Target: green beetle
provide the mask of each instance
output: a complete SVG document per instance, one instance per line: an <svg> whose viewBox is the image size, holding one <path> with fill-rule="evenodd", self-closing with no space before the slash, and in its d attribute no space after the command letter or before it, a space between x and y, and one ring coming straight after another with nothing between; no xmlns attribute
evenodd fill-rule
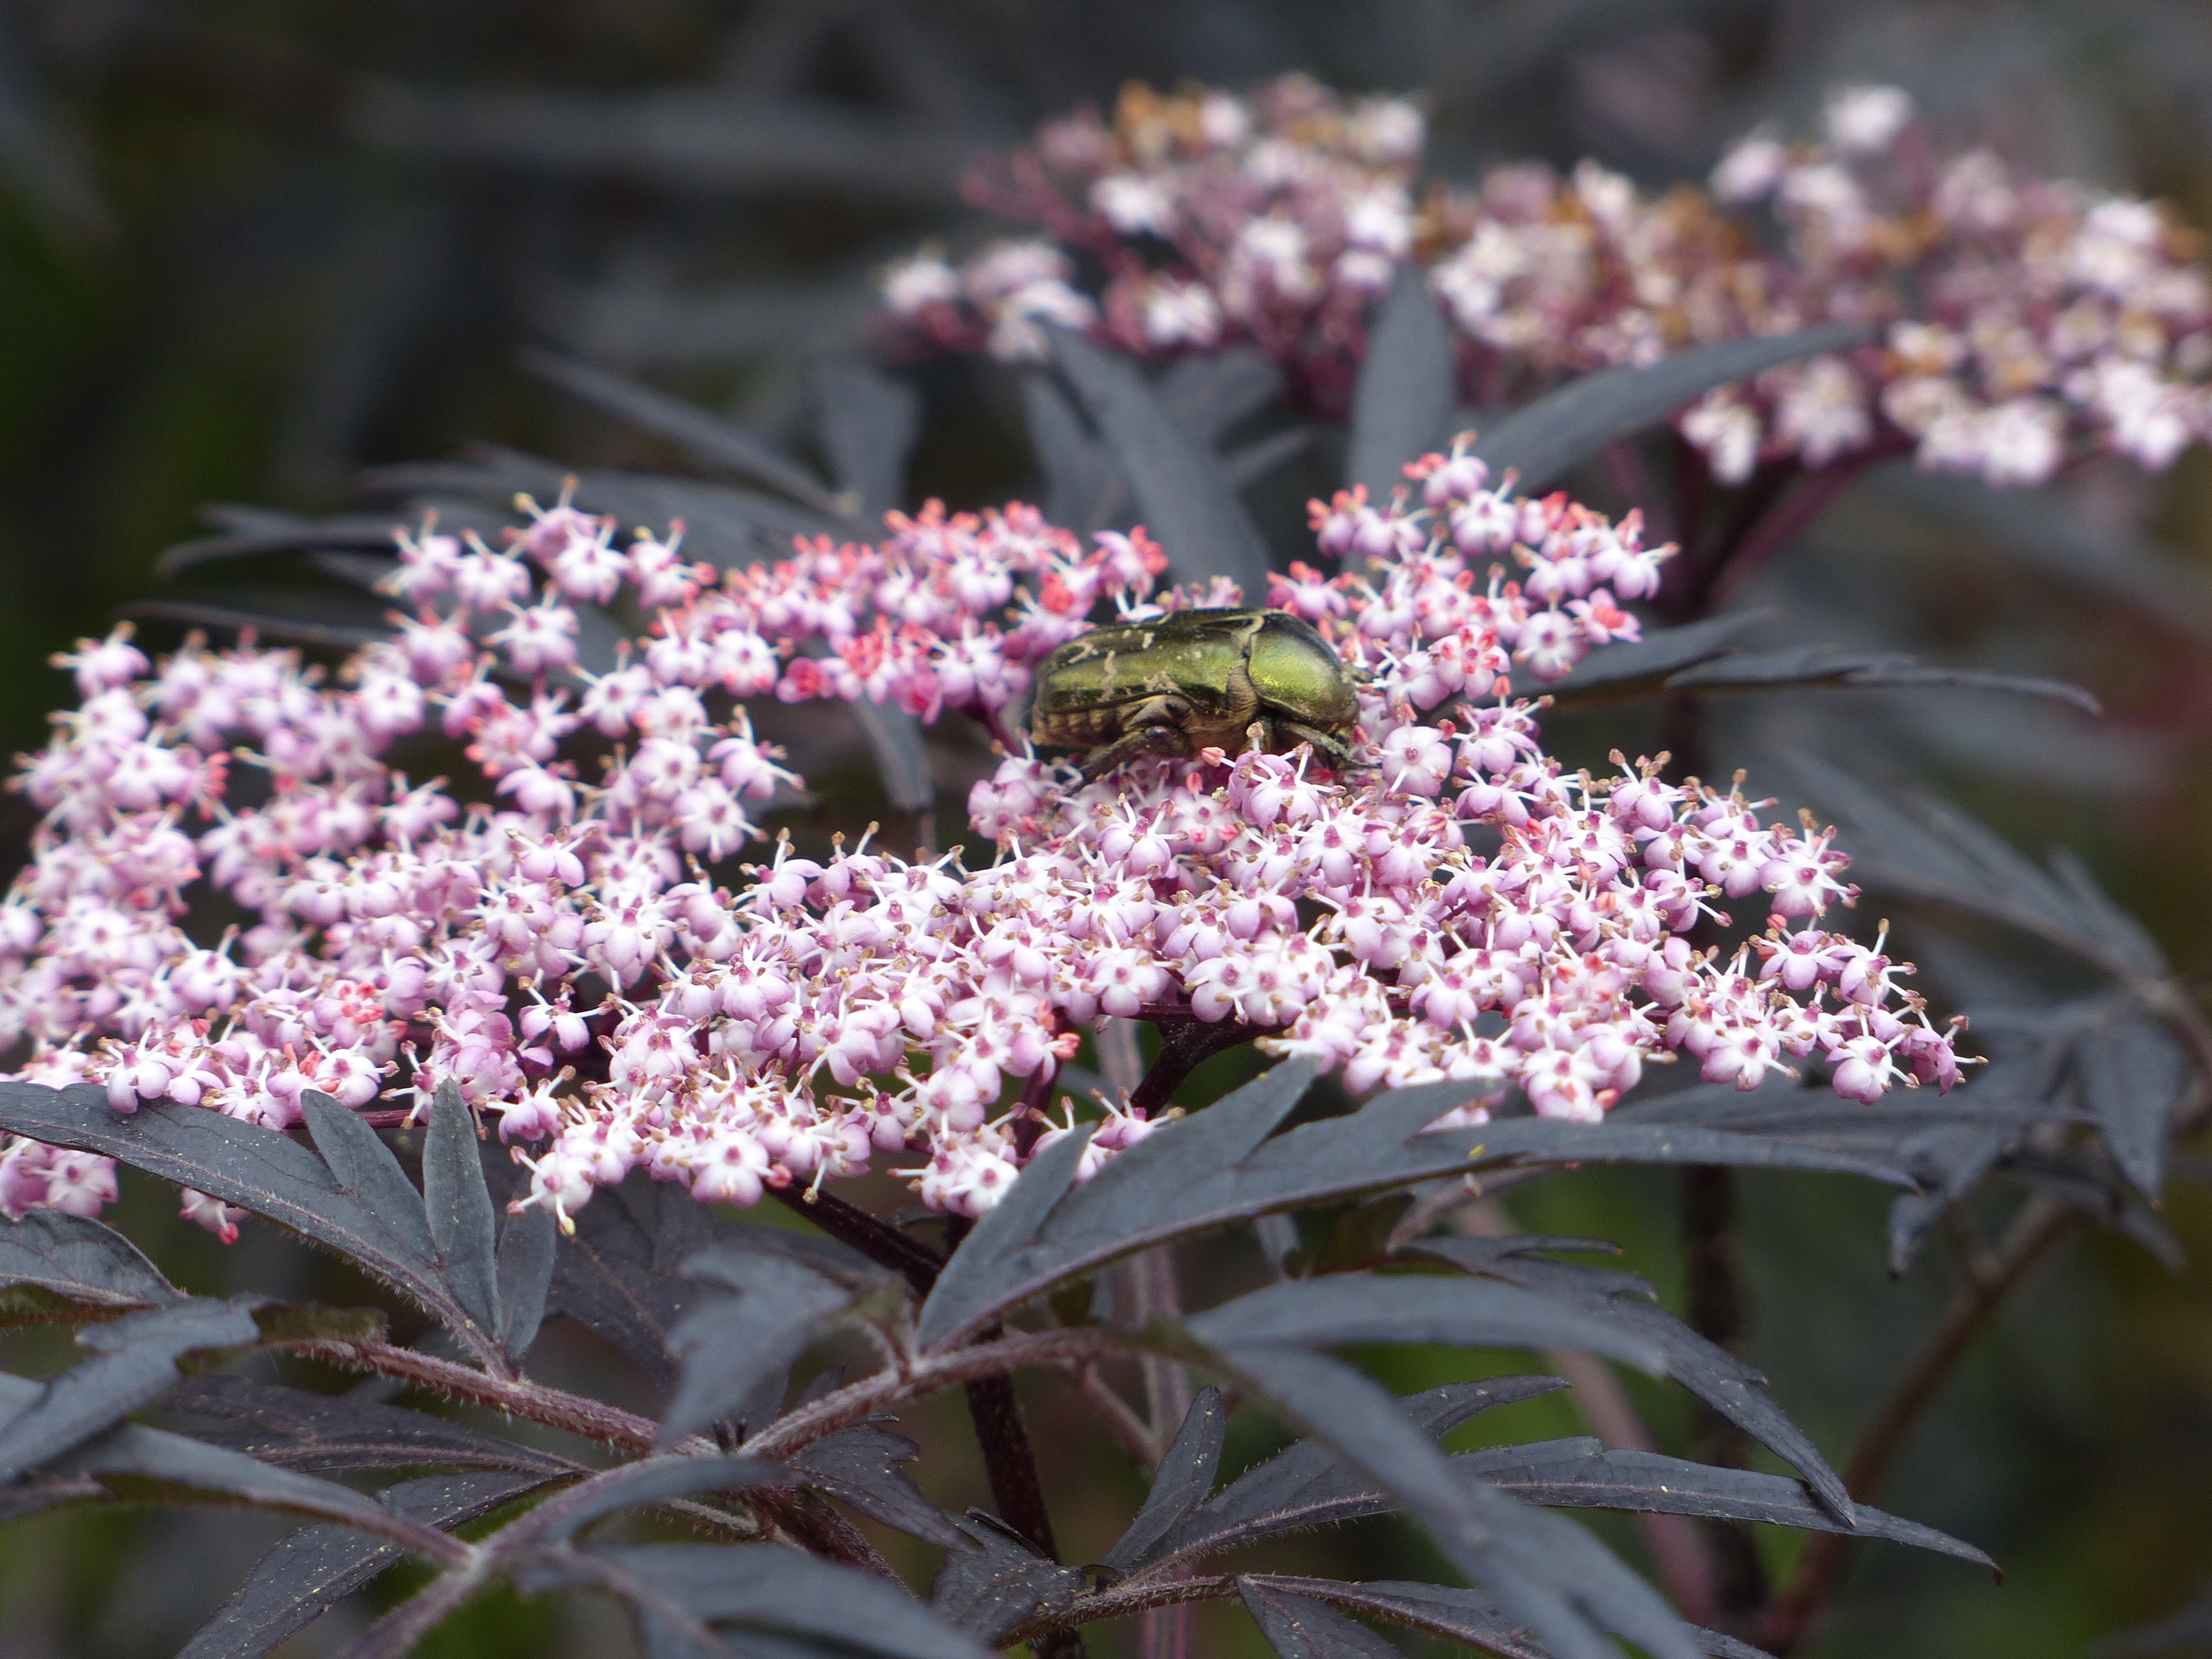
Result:
<svg viewBox="0 0 2212 1659"><path fill-rule="evenodd" d="M1350 764L1349 739L1359 716L1352 677L1326 641L1306 622L1287 612L1261 609L1209 609L1171 612L1147 620L1100 627L1059 647L1043 665L1032 714L1031 734L1040 745L1086 750L1080 768L1090 779L1139 754L1190 758L1209 745L1243 753L1255 724L1260 748L1277 753L1306 742L1334 767Z"/></svg>

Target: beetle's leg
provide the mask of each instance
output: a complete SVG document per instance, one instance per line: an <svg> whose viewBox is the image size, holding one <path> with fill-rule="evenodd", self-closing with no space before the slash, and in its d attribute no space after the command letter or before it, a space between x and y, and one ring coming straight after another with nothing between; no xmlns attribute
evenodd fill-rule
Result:
<svg viewBox="0 0 2212 1659"><path fill-rule="evenodd" d="M1301 741L1310 744L1316 756L1328 763L1333 769L1341 770L1353 764L1350 749L1340 738L1322 731L1286 720L1276 720L1273 729L1275 737L1290 747Z"/></svg>
<svg viewBox="0 0 2212 1659"><path fill-rule="evenodd" d="M1133 727L1114 742L1090 752L1079 764L1085 781L1093 781L1124 762L1146 754L1170 758L1190 758L1192 751L1187 734L1178 726L1171 724L1152 724Z"/></svg>

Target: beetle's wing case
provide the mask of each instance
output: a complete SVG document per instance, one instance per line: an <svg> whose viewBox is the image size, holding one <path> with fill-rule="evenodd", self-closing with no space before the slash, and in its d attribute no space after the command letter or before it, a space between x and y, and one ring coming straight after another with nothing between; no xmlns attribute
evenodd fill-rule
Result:
<svg viewBox="0 0 2212 1659"><path fill-rule="evenodd" d="M1353 723L1359 714L1357 696L1344 665L1334 652L1310 624L1288 612L1266 611L1249 648L1249 673L1262 701L1269 707L1285 711L1307 724L1331 730Z"/></svg>
<svg viewBox="0 0 2212 1659"><path fill-rule="evenodd" d="M1056 648L1040 678L1036 712L1048 718L1170 694L1182 695L1196 707L1210 708L1223 703L1229 680L1242 669L1246 641L1261 627L1267 613L1251 611L1200 610L1097 628Z"/></svg>

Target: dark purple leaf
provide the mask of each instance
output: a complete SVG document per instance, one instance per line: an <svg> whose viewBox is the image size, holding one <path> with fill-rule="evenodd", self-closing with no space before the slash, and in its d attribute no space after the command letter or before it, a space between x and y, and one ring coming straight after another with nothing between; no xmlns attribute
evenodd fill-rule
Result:
<svg viewBox="0 0 2212 1659"><path fill-rule="evenodd" d="M233 1426L193 1430L193 1437L283 1468L314 1472L406 1468L477 1469L531 1473L547 1477L586 1471L567 1460L419 1411L345 1395L326 1395L239 1376L217 1375L188 1378L163 1401L164 1412Z"/></svg>
<svg viewBox="0 0 2212 1659"><path fill-rule="evenodd" d="M1545 688L1559 708L1571 708L1619 701L1632 688L1656 692L1671 673L1723 656L1738 639L1769 621L1771 614L1763 610L1729 613L1678 627L1650 630L1638 641L1611 645L1583 659L1565 677Z"/></svg>
<svg viewBox="0 0 2212 1659"><path fill-rule="evenodd" d="M1084 535L1104 526L1113 518L1115 503L1126 492L1110 455L1089 431L1073 404L1052 380L1041 372L1026 376L1024 384L1024 422L1032 455L1044 486L1043 507L1048 520Z"/></svg>
<svg viewBox="0 0 2212 1659"><path fill-rule="evenodd" d="M883 514L902 505L907 467L920 428L921 399L913 386L860 358L830 359L815 366L808 376L814 428L840 489L857 503L857 515L868 526L879 525Z"/></svg>
<svg viewBox="0 0 2212 1659"><path fill-rule="evenodd" d="M301 1096L302 1117L315 1149L343 1188L386 1234L392 1252L420 1264L425 1274L437 1272L437 1252L422 1198L382 1137L355 1112L325 1093L306 1090Z"/></svg>
<svg viewBox="0 0 2212 1659"><path fill-rule="evenodd" d="M1675 672L1663 682L1664 690L1710 691L1827 686L1847 689L1945 688L2020 695L2062 702L2095 715L2102 706L2092 693L2068 683L2042 677L1925 665L1900 653L1841 651L1827 646L1797 646L1762 652L1728 655Z"/></svg>
<svg viewBox="0 0 2212 1659"><path fill-rule="evenodd" d="M1208 1386L1197 1391L1174 1440L1163 1457L1140 1512L1104 1559L1107 1565L1125 1572L1145 1563L1210 1495L1218 1469L1226 1430L1226 1409L1220 1392Z"/></svg>
<svg viewBox="0 0 2212 1659"><path fill-rule="evenodd" d="M658 1504L691 1495L790 1484L791 1475L779 1466L757 1459L724 1455L658 1456L625 1465L590 1479L562 1496L560 1516L537 1534L544 1544L556 1544L571 1538L586 1525L621 1509Z"/></svg>
<svg viewBox="0 0 2212 1659"><path fill-rule="evenodd" d="M862 1424L819 1439L787 1460L785 1466L806 1482L872 1519L943 1547L965 1547L964 1538L951 1516L929 1500L902 1466L919 1455L919 1448L907 1437L873 1424Z"/></svg>
<svg viewBox="0 0 2212 1659"><path fill-rule="evenodd" d="M75 1318L181 1302L185 1297L125 1237L95 1220L54 1211L34 1209L11 1224L0 1224L0 1323Z"/></svg>
<svg viewBox="0 0 2212 1659"><path fill-rule="evenodd" d="M103 1154L161 1178L252 1211L321 1243L407 1293L456 1330L465 1328L469 1318L439 1273L396 1246L392 1231L341 1184L322 1158L286 1136L207 1109L165 1100L148 1102L134 1115L118 1115L108 1108L104 1090L85 1085L58 1091L31 1084L0 1083L0 1127L48 1143Z"/></svg>
<svg viewBox="0 0 2212 1659"><path fill-rule="evenodd" d="M2166 1024L2139 1011L2084 1030L2075 1045L2074 1075L2084 1103L2096 1115L2102 1139L2122 1171L2142 1195L2154 1202L2161 1193L2175 1116L2191 1091L2193 1073L2188 1056Z"/></svg>
<svg viewBox="0 0 2212 1659"><path fill-rule="evenodd" d="M1521 1626L1510 1620L1485 1590L1401 1581L1354 1582L1257 1575L1255 1581L1335 1606L1483 1649L1510 1659L1552 1659L1552 1656ZM1710 1659L1771 1659L1764 1651L1722 1633L1687 1626L1691 1638Z"/></svg>
<svg viewBox="0 0 2212 1659"><path fill-rule="evenodd" d="M440 1085L432 1105L422 1151L423 1203L440 1267L457 1304L467 1312L479 1333L495 1340L502 1328L498 1298L495 1213L482 1166L474 1115L462 1101L457 1085L450 1079Z"/></svg>
<svg viewBox="0 0 2212 1659"><path fill-rule="evenodd" d="M186 1352L251 1345L261 1335L249 1307L198 1297L167 1306L125 1315L110 1323L88 1327L78 1333L79 1345L94 1350L94 1356L46 1381L36 1399L0 1428L0 1483L56 1460L166 1393L179 1380L178 1359Z"/></svg>
<svg viewBox="0 0 2212 1659"><path fill-rule="evenodd" d="M711 410L592 366L541 349L526 349L520 358L528 371L634 427L674 441L698 460L738 473L821 512L847 517L844 507L817 479L764 438Z"/></svg>
<svg viewBox="0 0 2212 1659"><path fill-rule="evenodd" d="M696 1306L670 1334L670 1346L682 1358L682 1375L659 1431L664 1445L704 1427L746 1400L763 1378L781 1377L807 1345L854 1299L853 1291L788 1258L722 1243L693 1256L688 1267L692 1275L730 1287L738 1293Z"/></svg>
<svg viewBox="0 0 2212 1659"><path fill-rule="evenodd" d="M1210 1553L1283 1531L1305 1528L1379 1513L1390 1505L1369 1478L1346 1465L1321 1439L1304 1439L1252 1468L1191 1513L1152 1554L1156 1559ZM1496 1376L1479 1382L1450 1384L1397 1399L1397 1407L1433 1441L1482 1411L1542 1395L1568 1385L1551 1376Z"/></svg>
<svg viewBox="0 0 2212 1659"><path fill-rule="evenodd" d="M256 1565L246 1580L180 1652L178 1659L261 1659L352 1592L402 1559L400 1547L343 1526L316 1524L302 1528L274 1547ZM379 1500L400 1515L443 1530L475 1520L544 1484L544 1476L476 1473L429 1476L391 1486L378 1493Z"/></svg>
<svg viewBox="0 0 2212 1659"><path fill-rule="evenodd" d="M1647 428L1717 386L1745 380L1789 360L1865 343L1876 331L1868 324L1828 323L1789 333L1737 340L1681 351L1646 367L1611 368L1583 376L1522 408L1487 433L1476 449L1495 472L1517 471L1521 492L1536 494L1613 441Z"/></svg>
<svg viewBox="0 0 2212 1659"><path fill-rule="evenodd" d="M1457 359L1449 329L1424 268L1410 262L1399 267L1370 331L1354 391L1346 469L1348 483L1364 486L1372 501L1386 502L1393 489L1405 483L1401 467L1446 442L1455 408Z"/></svg>
<svg viewBox="0 0 2212 1659"><path fill-rule="evenodd" d="M1224 575L1238 584L1249 605L1266 603L1268 560L1265 544L1210 447L1193 443L1164 408L1135 363L1071 331L1048 328L1056 363L1116 463L1148 530L1164 549L1177 581L1192 582Z"/></svg>
<svg viewBox="0 0 2212 1659"><path fill-rule="evenodd" d="M594 1551L703 1624L822 1640L831 1652L890 1659L987 1659L986 1650L895 1584L864 1572L774 1545L724 1547L671 1544Z"/></svg>
<svg viewBox="0 0 2212 1659"><path fill-rule="evenodd" d="M1237 1578L1239 1597L1280 1659L1398 1659L1399 1651L1393 1644L1321 1601L1290 1592L1270 1581L1249 1575Z"/></svg>
<svg viewBox="0 0 2212 1659"><path fill-rule="evenodd" d="M1508 1281L1613 1328L1619 1337L1641 1343L1658 1355L1659 1369L1802 1473L1833 1514L1849 1524L1856 1510L1841 1480L1804 1431L1789 1419L1765 1390L1763 1376L1738 1357L1705 1338L1633 1290L1624 1291L1615 1273L1496 1249L1492 1241L1435 1236L1417 1241L1411 1249L1476 1273Z"/></svg>
<svg viewBox="0 0 2212 1659"><path fill-rule="evenodd" d="M505 1217L501 1227L496 1260L499 1306L505 1323L500 1335L508 1363L518 1365L533 1341L544 1316L556 1255L557 1228L550 1210L541 1204Z"/></svg>
<svg viewBox="0 0 2212 1659"><path fill-rule="evenodd" d="M1254 347L1235 347L1185 356L1167 366L1152 387L1162 407L1181 428L1200 443L1215 447L1235 424L1261 409L1283 390L1283 372L1274 358Z"/></svg>
<svg viewBox="0 0 2212 1659"><path fill-rule="evenodd" d="M973 1518L956 1521L966 1547L948 1551L932 1585L931 1606L938 1614L986 1645L996 1647L1002 1638L1039 1612L1066 1605L1083 1589L1085 1577L1080 1569L1057 1565L1036 1554L1025 1543L999 1526Z"/></svg>

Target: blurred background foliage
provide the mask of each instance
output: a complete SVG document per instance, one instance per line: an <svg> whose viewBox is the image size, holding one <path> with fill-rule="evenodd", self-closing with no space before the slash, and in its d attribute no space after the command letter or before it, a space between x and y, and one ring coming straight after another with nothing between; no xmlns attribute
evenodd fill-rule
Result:
<svg viewBox="0 0 2212 1659"><path fill-rule="evenodd" d="M965 160L1130 78L1245 84L1294 69L1349 88L1417 90L1431 119L1431 167L1466 177L1494 159L1593 155L1651 185L1702 175L1728 138L1767 117L1801 130L1830 83L1880 79L1907 87L1942 133L2093 184L2167 198L2194 223L2212 225L2212 9L2183 0L1979 0L1840 6L1809 0L441 0L343 6L323 0L11 0L0 28L0 753L33 747L65 686L45 658L162 588L154 561L222 501L317 513L359 507L362 469L495 442L574 465L653 465L667 456L525 371L519 350L545 344L725 410L803 448L806 365L867 343L873 272L927 238L963 250L994 234L958 200ZM2046 497L1980 506L1881 476L1856 491L1753 597L1793 615L1792 635L2067 675L2106 698L2100 726L2026 703L1866 697L1814 719L1788 700L1723 729L1720 750L1808 742L1909 764L2033 852L2070 842L2188 973L2212 965L2203 849L2212 839L2212 459L2197 452L2163 479L2108 465ZM2203 1496L2212 1478L2212 1201L2185 1179L2167 1203L2189 1265L2174 1273L2113 1234L2077 1239L2019 1295L1920 1427L1884 1505L1974 1540L2006 1564L2005 1585L1877 1546L1858 1563L1839 1618L1808 1652L1954 1658L2078 1653L2100 1632L2160 1614L2212 1575ZM1883 1269L1882 1193L1807 1176L1743 1182L1753 1352L1790 1411L1836 1456L1956 1280L1938 1251L1894 1282ZM259 1518L100 1514L0 1527L0 1659L172 1652L274 1534ZM981 505L1030 483L1012 383L975 364L913 368L929 412L909 493ZM1511 1196L1523 1225L1615 1238L1680 1306L1673 1180L1652 1170L1545 1179ZM192 1288L346 1296L337 1269L260 1229L228 1253L168 1215L169 1198L129 1174L118 1220ZM1101 1440L1054 1431L1067 1401L1044 1384L1034 1401L1071 1559L1106 1546L1141 1494L1138 1475ZM619 1652L624 1639L605 1610L501 1597L478 1603L428 1650L484 1656ZM2124 601L2016 556L2023 528L2142 558ZM1410 1533L1382 1525L1304 1546L1346 1576L1420 1577ZM1499 1413L1499 1438L1579 1428L1556 1398ZM1438 1382L1466 1357L1391 1353L1377 1363L1403 1389ZM943 1459L921 1473L940 1502L983 1501L979 1476ZM1593 760L1631 733L1561 725L1563 752ZM361 1620L326 1620L286 1652L325 1652ZM295 574L246 562L216 581L282 587ZM1209 1656L1258 1640L1226 1620L1199 1632ZM1640 1395L1674 1444L1680 1395ZM1245 1414L1231 1449L1255 1458L1275 1443ZM926 1438L964 1445L956 1401ZM548 1364L602 1364L580 1342Z"/></svg>

